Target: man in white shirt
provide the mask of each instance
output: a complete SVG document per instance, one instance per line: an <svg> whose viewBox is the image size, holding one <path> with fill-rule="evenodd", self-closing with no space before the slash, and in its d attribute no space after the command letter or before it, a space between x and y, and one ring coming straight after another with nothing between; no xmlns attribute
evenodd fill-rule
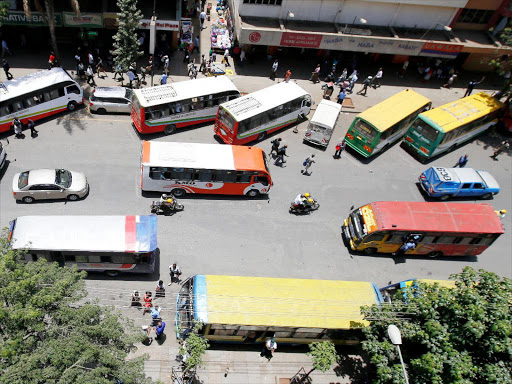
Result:
<svg viewBox="0 0 512 384"><path fill-rule="evenodd" d="M272 63L272 68L270 78L271 80L275 80L276 74L278 67L279 64L277 59L276 58L273 64Z"/></svg>
<svg viewBox="0 0 512 384"><path fill-rule="evenodd" d="M380 81L383 75L383 71L380 67L377 73L374 77L372 82L373 84L373 86L376 90L376 88L381 86L381 85Z"/></svg>
<svg viewBox="0 0 512 384"><path fill-rule="evenodd" d="M170 286L174 281L179 282L179 277L182 273L180 269L177 265L177 263L173 263L173 264L169 266L171 281L168 285Z"/></svg>
<svg viewBox="0 0 512 384"><path fill-rule="evenodd" d="M200 20L201 30L205 29L204 24L206 16L206 12L203 10L200 14Z"/></svg>

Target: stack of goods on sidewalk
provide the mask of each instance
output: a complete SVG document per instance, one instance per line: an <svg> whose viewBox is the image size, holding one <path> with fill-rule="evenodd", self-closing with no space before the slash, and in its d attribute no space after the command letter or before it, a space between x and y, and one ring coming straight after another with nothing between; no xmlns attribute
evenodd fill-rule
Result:
<svg viewBox="0 0 512 384"><path fill-rule="evenodd" d="M224 52L225 49L231 49L231 40L232 42L231 34L228 28L227 23L225 19L221 17L213 21L211 29L211 46L212 50L216 50Z"/></svg>

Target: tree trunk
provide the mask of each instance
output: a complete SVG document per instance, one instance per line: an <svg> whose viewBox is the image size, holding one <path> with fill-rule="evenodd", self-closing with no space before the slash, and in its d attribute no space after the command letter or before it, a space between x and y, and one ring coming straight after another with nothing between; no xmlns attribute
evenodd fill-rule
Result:
<svg viewBox="0 0 512 384"><path fill-rule="evenodd" d="M301 382L302 383L306 382L306 379L308 379L310 375L316 368L312 368L309 372L307 372L305 376L302 377Z"/></svg>
<svg viewBox="0 0 512 384"><path fill-rule="evenodd" d="M53 0L45 0L45 5L51 39L51 44L59 65L60 65L60 57L57 45L56 37L55 32L55 23L54 4Z"/></svg>

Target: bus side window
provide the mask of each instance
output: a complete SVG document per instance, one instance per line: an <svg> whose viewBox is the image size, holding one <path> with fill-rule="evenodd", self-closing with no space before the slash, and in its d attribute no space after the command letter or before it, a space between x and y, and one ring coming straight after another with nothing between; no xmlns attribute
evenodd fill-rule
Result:
<svg viewBox="0 0 512 384"><path fill-rule="evenodd" d="M260 125L261 118L260 115L257 115L250 118L250 121L249 130L253 130L259 127Z"/></svg>
<svg viewBox="0 0 512 384"><path fill-rule="evenodd" d="M262 126L268 124L269 121L268 116L268 115L264 113L265 114L260 114L260 124L259 122L260 126Z"/></svg>
<svg viewBox="0 0 512 384"><path fill-rule="evenodd" d="M78 87L75 85L71 85L66 88L66 91L68 95L71 94L76 94L80 95L80 91Z"/></svg>
<svg viewBox="0 0 512 384"><path fill-rule="evenodd" d="M16 101L18 102L14 102L12 106L14 111L16 112L17 111L24 109L23 105L21 101Z"/></svg>
<svg viewBox="0 0 512 384"><path fill-rule="evenodd" d="M249 183L251 179L251 175L243 171L237 171L236 182L239 183Z"/></svg>
<svg viewBox="0 0 512 384"><path fill-rule="evenodd" d="M207 107L213 107L214 103L213 105L213 97L214 96L210 95L206 97L208 98L207 104Z"/></svg>
<svg viewBox="0 0 512 384"><path fill-rule="evenodd" d="M5 116L12 113L12 107L9 105L2 105L4 106L0 106L0 116Z"/></svg>
<svg viewBox="0 0 512 384"><path fill-rule="evenodd" d="M169 116L170 114L170 109L168 104L165 104L160 106L161 110L161 116L164 117Z"/></svg>
<svg viewBox="0 0 512 384"><path fill-rule="evenodd" d="M110 256L102 255L100 257L101 262L104 263L111 263L112 261L112 260Z"/></svg>
<svg viewBox="0 0 512 384"><path fill-rule="evenodd" d="M212 180L212 175L213 171L211 170L199 170L197 171L199 174L199 181L204 182L211 182Z"/></svg>
<svg viewBox="0 0 512 384"><path fill-rule="evenodd" d="M439 240L439 236L435 236L427 235L428 236L424 236L424 237L421 242L421 243L426 244L435 244Z"/></svg>
<svg viewBox="0 0 512 384"><path fill-rule="evenodd" d="M237 178L236 171L231 171L227 170L229 171L224 171L223 180L224 183L235 183Z"/></svg>
<svg viewBox="0 0 512 384"><path fill-rule="evenodd" d="M386 242L391 243L403 243L405 234L403 233L394 233L390 236L389 236Z"/></svg>
<svg viewBox="0 0 512 384"><path fill-rule="evenodd" d="M254 177L254 183L260 183L264 185L264 186L268 186L269 182L267 177L265 176L258 176Z"/></svg>
<svg viewBox="0 0 512 384"><path fill-rule="evenodd" d="M75 262L75 255L66 254L64 257L66 262Z"/></svg>
<svg viewBox="0 0 512 384"><path fill-rule="evenodd" d="M456 238L455 236L440 236L438 242L438 243L445 244L449 244L453 243Z"/></svg>
<svg viewBox="0 0 512 384"><path fill-rule="evenodd" d="M182 180L191 180L193 175L193 170L189 169L181 168L173 168L171 174L171 179Z"/></svg>
<svg viewBox="0 0 512 384"><path fill-rule="evenodd" d="M56 99L60 97L59 91L61 90L59 89L54 89L52 90L51 90L49 94L51 99ZM64 92L62 88L62 93L64 93Z"/></svg>
<svg viewBox="0 0 512 384"><path fill-rule="evenodd" d="M189 112L191 109L191 100L189 99L187 100L183 100L182 103L182 108L181 112L184 113Z"/></svg>
<svg viewBox="0 0 512 384"><path fill-rule="evenodd" d="M485 245L489 246L495 241L497 237L491 237L487 238L482 238L478 239L480 240L477 244L481 245Z"/></svg>
<svg viewBox="0 0 512 384"><path fill-rule="evenodd" d="M238 133L243 133L247 132L250 128L250 119L247 119L240 122L239 121L238 129Z"/></svg>
<svg viewBox="0 0 512 384"><path fill-rule="evenodd" d="M363 242L365 243L377 241L382 241L386 235L385 233L375 233L365 238Z"/></svg>

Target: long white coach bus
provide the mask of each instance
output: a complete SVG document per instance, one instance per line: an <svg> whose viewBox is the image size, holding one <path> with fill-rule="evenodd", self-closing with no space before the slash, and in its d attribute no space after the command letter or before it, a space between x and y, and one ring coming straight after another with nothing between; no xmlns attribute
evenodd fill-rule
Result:
<svg viewBox="0 0 512 384"><path fill-rule="evenodd" d="M10 224L10 231L8 239L12 249L26 251L25 262L36 261L41 257L51 262L57 262L62 266L77 266L79 270L105 272L112 277L121 272L144 273L153 273L155 266L155 260L157 252L157 219L156 215L138 216L24 216L13 220Z"/></svg>
<svg viewBox="0 0 512 384"><path fill-rule="evenodd" d="M262 141L270 133L295 123L309 114L312 103L311 95L294 82L284 82L249 94L219 106L214 130L216 135L227 144L244 144L256 140Z"/></svg>
<svg viewBox="0 0 512 384"><path fill-rule="evenodd" d="M272 185L270 173L268 169L266 156L263 150L257 147L235 146L227 146L219 144L210 144L144 141L142 146L141 163L141 189L145 191L151 191L170 192L177 197L181 197L186 193L194 193L240 195L252 197L268 193Z"/></svg>
<svg viewBox="0 0 512 384"><path fill-rule="evenodd" d="M16 117L26 124L28 119L36 120L41 119L66 110L72 111L76 109L78 105L84 103L83 90L77 82L62 68L53 68L53 69L33 73L29 75L0 83L0 132L10 131L13 119Z"/></svg>
<svg viewBox="0 0 512 384"><path fill-rule="evenodd" d="M135 90L132 100L132 118L133 124L138 131L143 134L162 132L166 134L172 134L178 128L215 120L216 115L219 104L240 97L240 93L231 80L225 76L211 77L180 82Z"/></svg>

